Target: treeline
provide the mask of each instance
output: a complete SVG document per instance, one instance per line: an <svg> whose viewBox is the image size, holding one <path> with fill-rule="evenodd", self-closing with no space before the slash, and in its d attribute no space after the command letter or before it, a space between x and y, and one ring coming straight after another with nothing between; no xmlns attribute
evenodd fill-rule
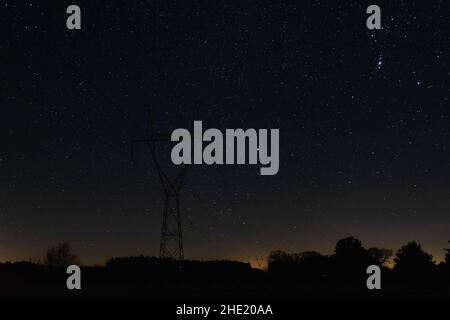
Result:
<svg viewBox="0 0 450 320"><path fill-rule="evenodd" d="M291 254L280 250L271 252L267 259L267 271L255 269L248 263L225 260L211 261L180 261L144 256L110 258L103 266L94 267L82 266L82 290L76 292L67 290L66 283L67 275L66 266L80 261L67 242L48 249L40 262L0 263L0 298L38 299L53 298L74 299L103 299L107 298L120 299L196 299L277 298L281 299L342 298L450 298L450 249L446 249L445 261L435 264L432 255L428 253L415 241L409 242L395 252L384 248L364 248L360 240L353 237L348 237L337 242L333 254L327 255L312 251ZM367 267L374 264L381 267L382 290L368 290L366 286L367 274Z"/></svg>
<svg viewBox="0 0 450 320"><path fill-rule="evenodd" d="M166 285L201 286L209 286L240 283L255 283L259 281L264 281L261 277L263 271L253 269L249 263L226 260L206 261L198 261L188 260L178 261L170 259L161 259L153 257L143 256L135 257L119 257L109 259L106 263L106 269L110 272L117 274L123 275L128 281L133 278L144 280L150 283L162 286Z"/></svg>
<svg viewBox="0 0 450 320"><path fill-rule="evenodd" d="M367 269L368 265L379 265L382 269L382 278L383 288L401 291L431 289L437 292L448 292L450 288L450 249L444 249L446 253L444 262L437 264L433 261L432 255L423 250L420 244L414 241L409 242L403 246L394 254L392 250L381 248L364 248L360 240L353 237L350 237L337 241L333 255L323 255L314 251L291 254L281 251L273 251L268 258L268 273L276 283L291 288L308 287L313 289L328 288L355 289L366 289Z"/></svg>

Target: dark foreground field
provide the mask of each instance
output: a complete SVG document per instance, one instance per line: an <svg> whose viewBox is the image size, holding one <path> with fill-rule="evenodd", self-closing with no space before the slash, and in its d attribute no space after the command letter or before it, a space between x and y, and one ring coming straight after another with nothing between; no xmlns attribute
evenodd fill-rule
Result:
<svg viewBox="0 0 450 320"><path fill-rule="evenodd" d="M381 290L369 291L366 287L366 275L362 272L352 273L327 271L311 272L301 268L291 269L286 265L264 272L245 263L228 261L212 261L208 262L190 261L179 262L146 257L113 258L103 267L82 267L82 290L67 290L66 283L67 276L65 268L54 268L28 263L8 263L0 264L0 299L181 299L185 300L208 299L363 299L450 299L449 273L443 268L436 268L432 274L419 274L408 279L402 278L391 270L383 269L382 276L383 285Z"/></svg>

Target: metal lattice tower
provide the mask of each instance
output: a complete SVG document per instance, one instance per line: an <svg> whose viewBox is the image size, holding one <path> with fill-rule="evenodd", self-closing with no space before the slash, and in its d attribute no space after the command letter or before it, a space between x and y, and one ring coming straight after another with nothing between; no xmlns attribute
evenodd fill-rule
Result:
<svg viewBox="0 0 450 320"><path fill-rule="evenodd" d="M181 187L176 182L174 185L164 189L165 194L164 201L164 209L160 245L160 258L170 258L182 260L184 259L184 254L180 208L180 199L179 201ZM178 175L177 179L186 173L187 166L185 166Z"/></svg>
<svg viewBox="0 0 450 320"><path fill-rule="evenodd" d="M182 165L175 178L170 179L168 175L161 165L156 153L155 146L156 142L166 142L170 141L170 137L166 135L155 136L153 132L153 127L150 118L149 126L146 137L142 139L132 140L132 146L135 143L146 143L149 149L151 157L157 171L160 182L164 192L164 200L163 217L160 242L160 259L171 258L177 260L184 260L183 238L180 205L180 194L187 173L188 165Z"/></svg>

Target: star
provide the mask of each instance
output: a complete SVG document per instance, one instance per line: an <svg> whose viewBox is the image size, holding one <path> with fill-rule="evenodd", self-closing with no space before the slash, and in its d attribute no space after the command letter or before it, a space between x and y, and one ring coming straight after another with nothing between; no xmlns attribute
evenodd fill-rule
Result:
<svg viewBox="0 0 450 320"><path fill-rule="evenodd" d="M383 56L381 53L378 57L376 68L379 70L381 70L383 66L384 62L383 60Z"/></svg>

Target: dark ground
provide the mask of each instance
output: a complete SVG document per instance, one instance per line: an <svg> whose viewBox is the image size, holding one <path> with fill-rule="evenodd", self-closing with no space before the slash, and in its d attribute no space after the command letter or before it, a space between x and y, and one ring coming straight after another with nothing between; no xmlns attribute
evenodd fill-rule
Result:
<svg viewBox="0 0 450 320"><path fill-rule="evenodd" d="M66 287L67 275L64 268L52 268L29 263L6 263L0 265L0 299L153 299L205 300L244 299L248 300L307 299L450 299L450 279L444 267L436 267L435 273L428 280L419 275L406 281L396 279L395 271L384 269L382 274L383 284L382 290L369 291L365 286L367 276L353 277L329 273L321 275L320 280L311 275L306 277L298 276L287 270L281 273L274 271L265 272L258 269L253 269L249 264L227 261L211 261L207 262L191 261L178 262L145 257L123 258L109 260L105 267L82 267L82 290L69 291ZM295 274L301 275L300 269Z"/></svg>

